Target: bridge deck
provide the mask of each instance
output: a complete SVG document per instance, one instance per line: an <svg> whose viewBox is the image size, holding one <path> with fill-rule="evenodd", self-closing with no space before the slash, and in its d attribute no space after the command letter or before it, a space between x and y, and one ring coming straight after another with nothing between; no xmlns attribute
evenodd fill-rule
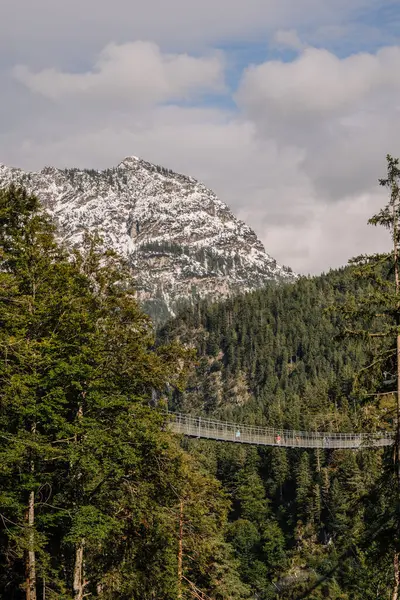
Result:
<svg viewBox="0 0 400 600"><path fill-rule="evenodd" d="M168 425L171 431L177 434L193 437L248 444L270 446L308 448L343 449L355 449L390 446L394 443L394 434L390 432L368 433L348 433L314 432L297 431L247 425L214 420L208 418L175 413L168 413Z"/></svg>

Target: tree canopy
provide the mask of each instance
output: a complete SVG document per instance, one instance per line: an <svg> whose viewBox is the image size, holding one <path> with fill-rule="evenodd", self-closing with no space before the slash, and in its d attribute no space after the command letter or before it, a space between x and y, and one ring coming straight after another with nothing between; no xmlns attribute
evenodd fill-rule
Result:
<svg viewBox="0 0 400 600"><path fill-rule="evenodd" d="M176 598L179 588L186 593L192 584L207 592L215 591L221 599L238 597L231 586L242 590L224 533L228 503L216 480L202 471L162 427L163 418L149 405L154 391L181 387L192 354L174 342L156 347L152 323L137 305L128 272L114 253L101 251L95 240L88 240L83 252L68 253L56 240L54 229L35 198L17 187L0 191L0 596L8 599L52 598L80 600L87 595L107 599L131 599ZM181 535L184 566L180 581L178 575L178 548ZM180 533L178 507L184 502L184 527ZM186 558L193 555L194 565ZM211 554L214 566L209 568Z"/></svg>

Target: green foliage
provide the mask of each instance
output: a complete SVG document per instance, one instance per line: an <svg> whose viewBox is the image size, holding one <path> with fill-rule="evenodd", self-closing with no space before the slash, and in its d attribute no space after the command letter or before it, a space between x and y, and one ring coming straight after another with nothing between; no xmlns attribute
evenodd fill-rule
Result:
<svg viewBox="0 0 400 600"><path fill-rule="evenodd" d="M199 471L199 466L184 453L162 427L163 419L149 404L154 392L162 394L166 388L181 388L192 354L175 343L156 346L151 321L138 309L125 267L112 252L99 252L96 240L87 240L83 253L69 254L55 242L53 226L43 214L36 198L15 187L0 192L0 597L22 599L26 585L46 592L46 598L69 599L77 596L76 584L82 587L82 593L107 600L177 598L178 588L178 550L179 518L177 510L181 499L186 501L184 577L221 600L238 597L231 590L233 584L245 594L246 589L239 581L231 549L223 537L229 504L215 479ZM79 552L84 573L79 573Z"/></svg>
<svg viewBox="0 0 400 600"><path fill-rule="evenodd" d="M221 418L252 424L266 424L289 429L330 431L372 430L392 426L381 422L380 398L368 398L352 387L356 376L369 360L369 350L362 338L342 336L348 317L331 307L343 306L364 294L371 284L354 278L354 266L314 278L303 278L293 285L268 287L263 290L214 305L201 303L164 327L159 340L177 339L196 347L199 357L196 369L192 371L186 391L171 394L170 405L183 411L211 413ZM387 559L390 544L385 546L393 528L392 502L380 496L377 504L377 489L385 486L380 480L386 459L381 451L354 452L348 451L302 451L277 448L255 450L193 441L188 446L192 453L206 453L208 467L220 480L232 499L228 536L240 561L241 577L259 598L342 598L359 600L389 591L392 574ZM370 390L378 390L376 380L369 380ZM366 570L371 574L365 582ZM376 532L378 519L381 529Z"/></svg>

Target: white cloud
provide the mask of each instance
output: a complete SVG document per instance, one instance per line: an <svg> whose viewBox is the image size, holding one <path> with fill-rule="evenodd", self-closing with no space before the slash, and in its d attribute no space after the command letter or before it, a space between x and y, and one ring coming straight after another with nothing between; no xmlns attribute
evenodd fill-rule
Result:
<svg viewBox="0 0 400 600"><path fill-rule="evenodd" d="M358 54L341 59L324 49L307 48L291 63L272 61L256 66L249 67L244 74L237 95L238 102L243 112L254 124L259 136L278 140L283 146L290 145L303 149L304 153L302 168L312 181L317 194L321 199L340 198L353 193L363 193L374 185L376 178L373 169L382 168L385 153L398 153L398 141L400 137L399 103L400 81L400 47L383 48L375 54Z"/></svg>
<svg viewBox="0 0 400 600"><path fill-rule="evenodd" d="M354 55L341 59L325 49L308 48L292 62L270 61L260 65L248 68L244 75L238 95L239 102L251 111L262 112L269 118L271 112L283 118L301 118L305 115L312 114L313 118L330 113L346 110L356 103L366 101L369 94L378 94L388 89L396 92L400 90L400 47L383 48L375 55L364 53Z"/></svg>
<svg viewBox="0 0 400 600"><path fill-rule="evenodd" d="M79 73L62 72L55 69L46 69L35 73L25 66L16 66L13 71L15 78L34 92L53 100L68 99L74 96L85 97L97 103L101 103L116 99L124 102L128 100L131 106L147 106L167 101L189 98L196 94L207 91L222 91L224 87L223 82L223 61L221 53L211 56L198 58L184 54L163 54L155 44L147 42L135 42L121 45L110 44L104 48L90 71Z"/></svg>

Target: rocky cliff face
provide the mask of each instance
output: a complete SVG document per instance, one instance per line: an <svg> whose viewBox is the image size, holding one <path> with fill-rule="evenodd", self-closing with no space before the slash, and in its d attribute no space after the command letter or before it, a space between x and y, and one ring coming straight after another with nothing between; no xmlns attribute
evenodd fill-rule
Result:
<svg viewBox="0 0 400 600"><path fill-rule="evenodd" d="M56 222L60 235L69 245L80 245L85 230L100 233L106 245L111 246L130 261L137 284L139 298L144 306L156 319L161 320L173 313L182 302L205 297L216 299L238 292L249 291L262 286L269 280L291 280L295 277L290 269L280 266L269 256L253 231L235 217L226 205L210 190L193 178L178 174L135 157L127 157L116 167L103 171L72 169L63 170L47 167L38 172L28 172L0 165L0 188L13 182L21 184L37 195Z"/></svg>

